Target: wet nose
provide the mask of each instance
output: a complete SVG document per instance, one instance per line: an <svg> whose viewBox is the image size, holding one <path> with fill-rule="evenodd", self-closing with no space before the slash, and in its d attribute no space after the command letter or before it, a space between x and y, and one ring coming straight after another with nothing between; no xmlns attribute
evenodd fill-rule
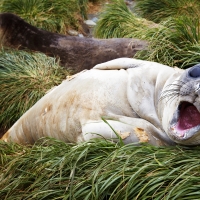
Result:
<svg viewBox="0 0 200 200"><path fill-rule="evenodd" d="M195 78L196 78L200 77L200 64L198 64L194 66L188 71L190 72L188 72L190 77Z"/></svg>

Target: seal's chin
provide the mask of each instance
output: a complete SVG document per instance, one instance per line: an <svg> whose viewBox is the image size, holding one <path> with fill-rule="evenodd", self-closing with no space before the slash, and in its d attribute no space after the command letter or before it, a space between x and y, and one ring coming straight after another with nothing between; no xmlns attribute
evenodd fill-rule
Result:
<svg viewBox="0 0 200 200"><path fill-rule="evenodd" d="M186 145L195 145L200 144L200 114L196 107L191 103L185 101L180 103L173 116L173 118L171 121L169 129L169 135L175 142Z"/></svg>

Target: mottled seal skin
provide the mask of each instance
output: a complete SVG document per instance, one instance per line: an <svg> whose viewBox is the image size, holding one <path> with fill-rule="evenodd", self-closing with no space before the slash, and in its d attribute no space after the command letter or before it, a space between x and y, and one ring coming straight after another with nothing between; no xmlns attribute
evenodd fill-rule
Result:
<svg viewBox="0 0 200 200"><path fill-rule="evenodd" d="M74 36L68 36L50 32L43 30L37 28L29 24L19 17L13 14L7 13L2 13L0 16L0 39L1 45L8 47L19 49L25 49L42 52L49 56L52 56L60 59L60 64L66 68L74 73L76 73L85 69L90 69L96 64L108 61L112 59L123 57L128 57L132 58L138 51L146 49L148 45L146 41L141 40L137 39L123 38L103 39L87 38L83 38Z"/></svg>
<svg viewBox="0 0 200 200"><path fill-rule="evenodd" d="M40 100L19 119L1 139L5 141L11 141L23 144L33 143L40 138L46 136L73 143L87 141L93 138L102 137L115 141L119 141L117 137L110 126L115 130L125 143L135 143L146 142L155 145L173 145L177 144L188 145L200 145L200 65L197 65L187 70L182 70L169 67L158 63L127 58L121 58L97 65L93 69L84 71L72 77L53 89ZM105 124L104 120L108 121Z"/></svg>

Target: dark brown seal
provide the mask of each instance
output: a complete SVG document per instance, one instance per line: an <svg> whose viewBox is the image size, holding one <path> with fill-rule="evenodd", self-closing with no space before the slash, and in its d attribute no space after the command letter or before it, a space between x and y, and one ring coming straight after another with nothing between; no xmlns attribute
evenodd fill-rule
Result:
<svg viewBox="0 0 200 200"><path fill-rule="evenodd" d="M7 13L2 13L0 16L0 40L2 45L14 48L27 49L42 52L50 56L59 57L61 61L61 65L65 66L67 69L71 69L75 72L78 72L84 69L89 69L97 64L113 59L121 57L134 57L135 53L140 50L147 48L147 42L138 39L120 38L108 39L104 39L84 38L73 36L67 36L42 30L35 27L29 24L19 17L13 14Z"/></svg>

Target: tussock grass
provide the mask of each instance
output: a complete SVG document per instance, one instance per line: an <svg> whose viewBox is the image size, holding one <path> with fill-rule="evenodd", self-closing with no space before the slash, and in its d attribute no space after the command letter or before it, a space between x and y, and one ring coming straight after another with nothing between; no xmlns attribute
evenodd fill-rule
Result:
<svg viewBox="0 0 200 200"><path fill-rule="evenodd" d="M1 50L0 53L0 88L1 86L0 95L1 102L0 107L0 128L6 129L12 125L18 118L36 102L51 88L61 83L63 79L65 79L68 74L66 70L59 66L58 62L53 58L48 57L41 53L30 53L23 51L15 50L9 51Z"/></svg>
<svg viewBox="0 0 200 200"><path fill-rule="evenodd" d="M26 21L34 26L53 32L57 32L60 33L65 34L70 27L76 30L81 30L80 22L82 21L82 17L86 17L87 8L87 4L88 0L50 0L52 1L46 0L5 0L0 3L0 12L10 12L15 14L19 16Z"/></svg>
<svg viewBox="0 0 200 200"><path fill-rule="evenodd" d="M200 50L200 23L199 10L195 6L193 11L190 16L188 11L188 15L172 16L166 18L158 24L135 15L128 9L124 1L120 0L113 0L113 3L107 6L104 10L97 24L95 31L95 36L101 38L125 37L132 38L137 38L147 40L149 43L149 49L144 51L139 52L134 56L137 58L162 63L171 66L176 66L182 68L187 68L191 66L200 62ZM150 4L150 0L148 5L144 5L152 6L148 9L154 9L154 3ZM172 2L177 3L181 4L181 0ZM168 4L172 3L170 0L166 1ZM156 2L159 4L163 2L164 0L160 2ZM158 7L155 3L155 9ZM184 4L185 1L186 0L182 0ZM162 10L159 11L162 13ZM158 19L162 19L161 17Z"/></svg>
<svg viewBox="0 0 200 200"><path fill-rule="evenodd" d="M84 143L77 145L66 144L59 141L46 139L40 144L35 145L32 147L23 147L19 145L6 143L0 143L0 153L1 157L0 162L1 171L0 178L0 195L1 199L88 199L96 199L100 200L107 199L113 200L130 199L186 199L200 199L200 186L199 182L200 176L200 161L199 148L190 149L178 147L156 147L145 145L139 146L114 144L108 141L102 140L95 140L88 143Z"/></svg>
<svg viewBox="0 0 200 200"><path fill-rule="evenodd" d="M104 10L100 16L100 17L95 28L94 33L95 37L100 38L109 38L136 37L141 38L145 37L143 33L141 36L141 32L144 30L153 29L157 27L158 25L143 18L139 18L130 11L123 0L113 0L112 3L107 5Z"/></svg>
<svg viewBox="0 0 200 200"><path fill-rule="evenodd" d="M165 64L171 66L176 66L180 68L187 68L192 66L200 62L200 28L199 30L200 24L200 18L192 18L185 16L181 16L176 18L170 18L166 21L159 24L161 25L152 35L152 30L147 30L146 34L146 38L149 42L149 47L148 51L142 52L138 52L137 57L146 60L154 61Z"/></svg>
<svg viewBox="0 0 200 200"><path fill-rule="evenodd" d="M175 18L181 16L197 17L196 15L197 13L199 17L200 11L200 1L198 0L158 0L160 1L154 0L136 0L136 5L134 9L139 15L149 20L153 21L157 23L165 20L169 17L173 17Z"/></svg>

